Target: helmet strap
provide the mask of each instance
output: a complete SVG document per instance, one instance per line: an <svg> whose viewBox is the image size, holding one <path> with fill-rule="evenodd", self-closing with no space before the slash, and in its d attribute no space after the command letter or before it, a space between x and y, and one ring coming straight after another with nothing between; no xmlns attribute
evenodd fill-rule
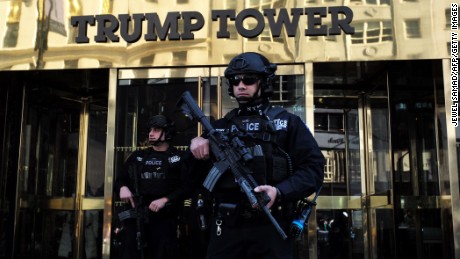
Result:
<svg viewBox="0 0 460 259"><path fill-rule="evenodd" d="M241 99L242 98L236 98L237 101L240 107L242 105L245 106L251 106L251 105L260 103L260 100L262 100L264 95L263 93L262 84L260 80L257 86L258 88L257 90L253 96L249 98L245 98Z"/></svg>
<svg viewBox="0 0 460 259"><path fill-rule="evenodd" d="M165 142L166 142L166 136L164 140L161 140L165 134L165 130L163 128L162 132L159 137L158 140L154 141L149 141L149 144L153 146L156 146L157 147L161 145Z"/></svg>

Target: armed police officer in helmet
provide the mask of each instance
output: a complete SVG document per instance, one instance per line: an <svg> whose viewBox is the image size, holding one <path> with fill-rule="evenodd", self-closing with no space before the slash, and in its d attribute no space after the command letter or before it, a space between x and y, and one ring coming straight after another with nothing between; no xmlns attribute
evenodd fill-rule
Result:
<svg viewBox="0 0 460 259"><path fill-rule="evenodd" d="M257 53L247 52L236 56L231 61L225 71L225 76L228 80L228 95L235 97L239 106L227 114L221 119L214 122L216 130L225 132L229 137L238 136L251 151L254 159L248 164L258 185L253 192L264 192L271 198L267 206L285 232L289 232L288 228L293 219L295 202L317 192L323 181L325 160L313 136L300 118L281 108L272 107L269 100L272 93L272 84L277 66L269 62L267 58ZM292 258L292 238L283 239L261 211L251 206L235 181L233 175L227 171L219 179L212 192L215 204L208 249L208 258ZM206 160L214 155L209 153L209 141L201 136L192 140L190 150L196 159Z"/></svg>
<svg viewBox="0 0 460 259"><path fill-rule="evenodd" d="M115 189L121 200L127 202L133 209L120 213L120 218L123 222L126 230L125 237L121 251L121 258L178 258L177 223L178 210L183 198L184 191L182 181L183 153L175 148L170 144L175 134L174 124L166 117L162 115L157 115L150 118L148 122L148 147L134 152L129 156L117 178L115 185Z"/></svg>

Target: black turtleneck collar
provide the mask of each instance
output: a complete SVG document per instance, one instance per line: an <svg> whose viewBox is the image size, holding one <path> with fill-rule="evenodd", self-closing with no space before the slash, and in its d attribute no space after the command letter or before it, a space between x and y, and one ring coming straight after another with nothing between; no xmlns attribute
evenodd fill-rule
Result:
<svg viewBox="0 0 460 259"><path fill-rule="evenodd" d="M247 103L241 103L239 104L238 115L253 115L258 114L260 115L264 113L266 109L269 105L269 100L265 98L263 98Z"/></svg>

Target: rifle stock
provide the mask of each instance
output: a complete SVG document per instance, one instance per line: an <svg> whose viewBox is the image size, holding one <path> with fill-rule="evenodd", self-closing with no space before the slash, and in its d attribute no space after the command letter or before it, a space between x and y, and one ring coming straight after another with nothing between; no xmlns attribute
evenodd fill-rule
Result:
<svg viewBox="0 0 460 259"><path fill-rule="evenodd" d="M249 150L240 139L236 136L230 139L222 132L215 129L211 124L188 91L185 91L178 102L177 105L186 116L193 120L198 120L203 126L208 139L211 151L215 157L216 161L213 167L208 174L203 184L209 191L213 190L217 182L226 170L230 169L237 182L247 197L250 203L254 208L258 208L263 211L277 230L283 239L287 239L287 236L276 220L271 214L266 205L270 200L269 196L265 192L255 193L254 188L258 186L245 163L252 160L252 155Z"/></svg>

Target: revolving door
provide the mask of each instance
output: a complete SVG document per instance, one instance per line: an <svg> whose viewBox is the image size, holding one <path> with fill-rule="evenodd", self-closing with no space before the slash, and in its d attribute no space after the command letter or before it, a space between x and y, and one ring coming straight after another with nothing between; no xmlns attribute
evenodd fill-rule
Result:
<svg viewBox="0 0 460 259"><path fill-rule="evenodd" d="M359 62L314 64L315 136L327 160L325 171L325 183L317 208L317 236L318 258L429 258L434 257L451 258L453 251L451 224L452 211L447 197L443 196L446 191L446 162L442 156L445 132L441 126L445 115L441 112L444 108L442 77L439 61Z"/></svg>

